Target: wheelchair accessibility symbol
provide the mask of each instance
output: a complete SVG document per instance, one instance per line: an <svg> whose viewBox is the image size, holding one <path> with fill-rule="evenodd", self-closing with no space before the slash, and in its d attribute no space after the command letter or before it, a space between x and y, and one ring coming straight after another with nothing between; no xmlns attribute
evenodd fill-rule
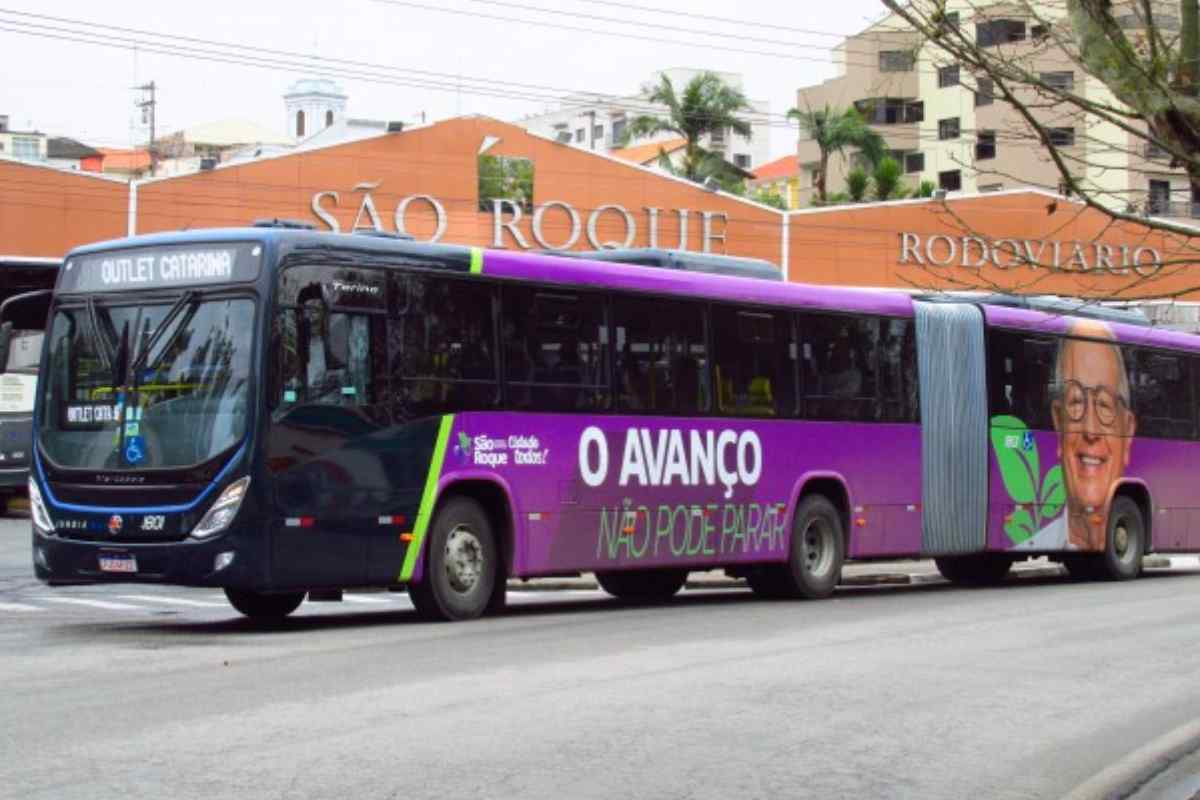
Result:
<svg viewBox="0 0 1200 800"><path fill-rule="evenodd" d="M139 463L145 459L145 449L142 437L138 436L127 438L125 448L125 458L128 464L135 464Z"/></svg>
<svg viewBox="0 0 1200 800"><path fill-rule="evenodd" d="M1025 451L1029 451L1033 450L1035 443L1033 431L1024 431L1023 442L1023 448Z"/></svg>

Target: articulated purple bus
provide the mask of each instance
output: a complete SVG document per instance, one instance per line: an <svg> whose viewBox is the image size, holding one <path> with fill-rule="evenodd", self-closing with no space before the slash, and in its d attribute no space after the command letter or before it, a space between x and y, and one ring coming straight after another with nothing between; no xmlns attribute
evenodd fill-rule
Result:
<svg viewBox="0 0 1200 800"><path fill-rule="evenodd" d="M419 612L434 619L469 619L504 606L505 579L594 572L608 593L633 600L665 599L681 589L689 571L723 568L766 597L818 597L832 593L847 559L933 556L946 577L961 583L997 582L1017 559L1047 553L1080 576L1137 577L1147 551L1200 550L1200 503L1188 470L1200 461L1196 396L1200 379L1200 341L1112 319L1081 318L972 301L916 300L904 293L826 288L577 259L268 227L141 237L87 247L68 255L54 296L41 364L31 487L35 573L50 585L133 580L222 587L237 610L257 618L285 617L308 595L328 600L355 586L407 587Z"/></svg>

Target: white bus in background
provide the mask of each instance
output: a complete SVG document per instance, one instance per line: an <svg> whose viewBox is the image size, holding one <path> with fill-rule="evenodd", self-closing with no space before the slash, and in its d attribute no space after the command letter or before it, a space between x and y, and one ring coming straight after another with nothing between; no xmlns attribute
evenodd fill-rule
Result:
<svg viewBox="0 0 1200 800"><path fill-rule="evenodd" d="M32 418L46 317L50 296L61 260L49 258L0 256L0 388L0 514L6 509L9 499L26 494L32 444Z"/></svg>

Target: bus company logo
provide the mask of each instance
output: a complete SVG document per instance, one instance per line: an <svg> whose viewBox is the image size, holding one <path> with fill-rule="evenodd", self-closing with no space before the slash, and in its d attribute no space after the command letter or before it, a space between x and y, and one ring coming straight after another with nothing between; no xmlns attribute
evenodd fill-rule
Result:
<svg viewBox="0 0 1200 800"><path fill-rule="evenodd" d="M640 486L714 486L719 484L725 487L724 499L731 499L735 486L755 486L762 475L763 456L760 438L754 431L705 431L670 429L652 430L630 428L625 433L618 484L623 487L635 483ZM597 488L607 482L610 462L608 439L600 428L593 426L584 429L579 441L578 462L581 476L587 486Z"/></svg>
<svg viewBox="0 0 1200 800"><path fill-rule="evenodd" d="M454 445L453 450L461 465L465 466L471 462L473 449L471 437L468 433L460 431L458 434L458 442Z"/></svg>
<svg viewBox="0 0 1200 800"><path fill-rule="evenodd" d="M115 535L119 534L123 527L123 518L119 515L113 515L109 518L107 527L110 534Z"/></svg>

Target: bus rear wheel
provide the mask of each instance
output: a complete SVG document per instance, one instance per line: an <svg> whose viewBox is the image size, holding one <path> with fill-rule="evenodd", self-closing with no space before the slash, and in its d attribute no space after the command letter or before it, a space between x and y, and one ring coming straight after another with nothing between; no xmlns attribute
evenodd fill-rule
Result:
<svg viewBox="0 0 1200 800"><path fill-rule="evenodd" d="M1141 574L1146 546L1145 526L1140 507L1128 496L1117 496L1112 503L1108 519L1105 548L1102 554L1068 556L1062 560L1072 577L1081 580L1129 580L1137 577Z"/></svg>
<svg viewBox="0 0 1200 800"><path fill-rule="evenodd" d="M650 602L667 600L680 591L686 583L688 571L676 569L661 569L624 572L599 571L595 573L597 581L603 590L616 598L636 602Z"/></svg>
<svg viewBox="0 0 1200 800"><path fill-rule="evenodd" d="M409 594L419 615L431 621L452 621L476 619L490 608L503 608L503 599L496 596L504 587L498 587L497 581L501 581L499 552L489 518L479 503L469 497L452 497L438 511L430 528L424 579L409 586Z"/></svg>
<svg viewBox="0 0 1200 800"><path fill-rule="evenodd" d="M935 564L940 574L947 580L953 583L966 586L983 586L999 584L1007 576L1011 569L1013 561L1007 556L977 553L969 555L935 558Z"/></svg>
<svg viewBox="0 0 1200 800"><path fill-rule="evenodd" d="M239 589L225 588L225 595L233 607L240 613L254 621L267 622L282 620L296 610L305 599L306 593L302 592L296 593L268 594Z"/></svg>

